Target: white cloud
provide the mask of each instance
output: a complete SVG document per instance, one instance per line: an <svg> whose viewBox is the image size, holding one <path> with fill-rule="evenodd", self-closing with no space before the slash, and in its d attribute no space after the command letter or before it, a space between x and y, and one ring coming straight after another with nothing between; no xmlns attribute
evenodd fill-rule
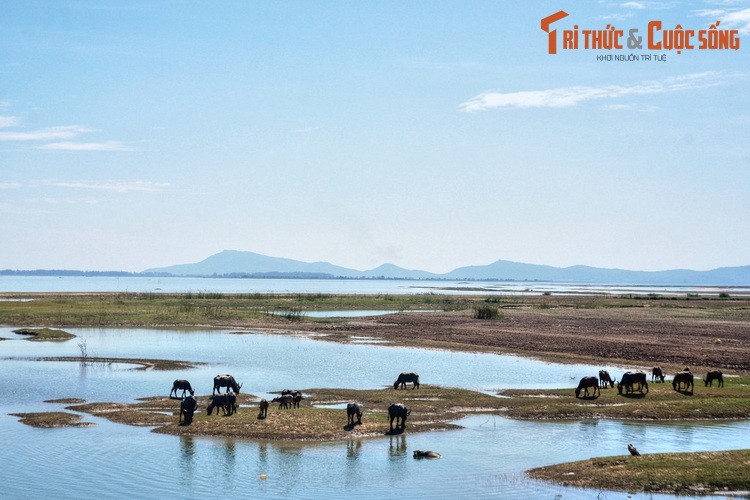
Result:
<svg viewBox="0 0 750 500"><path fill-rule="evenodd" d="M23 186L20 183L13 181L9 182L0 182L0 189L17 189Z"/></svg>
<svg viewBox="0 0 750 500"><path fill-rule="evenodd" d="M574 86L543 90L508 92L487 92L479 95L459 105L460 110L466 112L478 112L498 108L555 108L575 106L587 101L602 99L615 99L626 96L657 94L686 90L706 88L722 84L736 76L711 71L669 78L659 81L645 81L629 85L610 85L597 87L587 86Z"/></svg>
<svg viewBox="0 0 750 500"><path fill-rule="evenodd" d="M54 150L81 151L132 151L133 149L126 146L121 141L110 141L94 143L95 142L88 143L64 141L64 142L49 143L38 147L37 149Z"/></svg>
<svg viewBox="0 0 750 500"><path fill-rule="evenodd" d="M612 104L603 106L602 109L608 111L626 111L649 112L654 112L660 109L658 106L648 105L650 106L639 106L632 104Z"/></svg>
<svg viewBox="0 0 750 500"><path fill-rule="evenodd" d="M722 27L729 27L738 29L741 34L750 34L750 8L743 10L732 12L725 15L722 20Z"/></svg>
<svg viewBox="0 0 750 500"><path fill-rule="evenodd" d="M19 125L21 121L20 118L13 116L0 116L0 128L14 127Z"/></svg>
<svg viewBox="0 0 750 500"><path fill-rule="evenodd" d="M622 4L621 3L621 7L641 10L639 9L644 9L647 7L642 3L634 1L630 1Z"/></svg>
<svg viewBox="0 0 750 500"><path fill-rule="evenodd" d="M70 125L68 126L59 126L42 129L30 132L0 132L0 141L36 141L62 139L72 139L83 133L90 132L93 130L76 125Z"/></svg>
<svg viewBox="0 0 750 500"><path fill-rule="evenodd" d="M40 183L47 186L74 189L112 191L120 193L135 192L155 192L162 191L170 185L167 183L162 183L147 181L116 181L100 182L78 181L43 181Z"/></svg>

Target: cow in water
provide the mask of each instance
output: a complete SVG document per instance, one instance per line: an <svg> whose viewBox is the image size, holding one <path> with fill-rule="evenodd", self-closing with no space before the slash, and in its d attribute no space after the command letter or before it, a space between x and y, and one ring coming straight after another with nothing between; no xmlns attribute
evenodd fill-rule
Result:
<svg viewBox="0 0 750 500"><path fill-rule="evenodd" d="M390 420L390 432L393 432L394 428L393 425L394 419L396 422L396 429L400 428L399 427L399 420L402 431L405 429L407 417L410 415L410 411L404 405L399 403L400 404L391 404L388 409L388 412Z"/></svg>
<svg viewBox="0 0 750 500"><path fill-rule="evenodd" d="M407 373L401 373L396 380L393 385L394 389L398 389L400 387L404 389L406 388L406 383L410 382L413 383L413 389L419 388L419 374L412 372Z"/></svg>
<svg viewBox="0 0 750 500"><path fill-rule="evenodd" d="M594 399L600 395L599 380L595 377L592 376L582 377L575 391L576 398L580 397L581 390L584 390L584 397L589 397L589 388L592 388Z"/></svg>
<svg viewBox="0 0 750 500"><path fill-rule="evenodd" d="M182 398L186 397L185 396L186 392L190 392L190 395L194 395L194 391L189 381L182 379L178 379L173 382L173 386L169 396L170 398L174 395L175 399L177 396L177 391L182 389Z"/></svg>
<svg viewBox="0 0 750 500"><path fill-rule="evenodd" d="M716 371L711 371L707 373L705 380L704 378L704 383L705 387L712 386L714 380L718 381L718 387L724 387L723 375L721 371L715 370Z"/></svg>
<svg viewBox="0 0 750 500"><path fill-rule="evenodd" d="M229 392L230 388L235 394L239 394L242 384L238 384L235 380L233 376L227 374L225 375L218 375L214 377L214 385L212 394L219 393L222 387L226 387L226 392Z"/></svg>

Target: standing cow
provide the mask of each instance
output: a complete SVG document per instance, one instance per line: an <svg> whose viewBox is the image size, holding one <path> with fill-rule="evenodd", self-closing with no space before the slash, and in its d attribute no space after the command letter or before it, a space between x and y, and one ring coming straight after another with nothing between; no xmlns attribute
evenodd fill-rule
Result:
<svg viewBox="0 0 750 500"><path fill-rule="evenodd" d="M706 377L704 380L704 384L706 387L714 385L712 384L715 379L718 383L718 387L724 387L723 375L721 371L715 370L716 371L711 371L707 373Z"/></svg>
<svg viewBox="0 0 750 500"><path fill-rule="evenodd" d="M348 427L353 428L355 424L354 420L356 416L358 426L362 424L361 418L363 413L361 408L359 404L355 403L348 403L347 407Z"/></svg>
<svg viewBox="0 0 750 500"><path fill-rule="evenodd" d="M388 412L390 420L390 432L394 431L393 423L396 419L396 429L400 428L399 427L399 420L400 422L400 426L403 432L406 426L405 423L410 412L404 405L399 403L400 404L391 404L388 409Z"/></svg>
<svg viewBox="0 0 750 500"><path fill-rule="evenodd" d="M190 393L191 396L194 395L194 391L189 381L182 379L178 379L173 382L173 386L170 395L170 399L174 395L175 399L177 396L177 390L183 390L181 398L184 398L186 391Z"/></svg>
<svg viewBox="0 0 750 500"><path fill-rule="evenodd" d="M226 392L229 392L230 388L235 394L239 394L242 384L237 383L232 375L224 374L226 375L218 375L214 377L214 385L212 394L219 393L222 387L226 387Z"/></svg>

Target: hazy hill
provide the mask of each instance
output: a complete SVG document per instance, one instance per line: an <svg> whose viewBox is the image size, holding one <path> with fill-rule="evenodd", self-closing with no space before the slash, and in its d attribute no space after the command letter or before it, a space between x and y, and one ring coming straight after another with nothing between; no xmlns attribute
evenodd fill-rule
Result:
<svg viewBox="0 0 750 500"><path fill-rule="evenodd" d="M487 265L461 267L444 274L436 274L425 271L405 269L392 264L384 264L371 270L363 271L342 267L326 262L306 262L262 255L253 252L226 250L193 264L184 264L145 270L144 273L163 273L182 276L246 275L289 277L307 275L323 277L373 278L443 279L462 280L509 280L524 281L528 280L545 281L647 285L750 285L750 266L720 268L708 271L698 271L681 269L660 271L639 271L598 268L580 265L563 268L544 265L529 264L500 260Z"/></svg>

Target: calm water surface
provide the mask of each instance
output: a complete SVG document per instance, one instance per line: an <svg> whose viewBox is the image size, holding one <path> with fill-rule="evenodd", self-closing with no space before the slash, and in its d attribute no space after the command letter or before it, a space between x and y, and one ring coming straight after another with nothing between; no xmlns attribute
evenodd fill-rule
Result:
<svg viewBox="0 0 750 500"><path fill-rule="evenodd" d="M83 419L97 423L97 427L74 429L36 429L23 425L7 413L58 410L65 405L42 403L46 399L78 397L91 401L131 401L138 397L169 393L174 378L189 378L200 393L209 393L215 373L233 372L248 393L263 394L284 388L338 387L375 388L389 385L400 370L417 370L425 383L490 391L507 387L556 387L575 384L576 379L599 370L598 366L548 364L517 357L363 345L344 345L301 337L199 330L73 329L80 339L59 343L29 342L12 333L10 328L0 328L0 337L12 339L0 342L0 463L1 498L99 498L230 497L253 498L390 498L451 498L462 497L543 498L674 498L669 496L634 495L564 488L527 479L522 472L532 467L589 457L623 454L631 441L645 453L743 448L750 447L750 423L653 424L606 421L578 422L522 422L482 414L461 420L462 430L317 444L271 443L167 436L89 416ZM193 370L162 372L135 370L124 364L81 366L76 363L31 361L38 356L80 355L77 343L84 340L90 356L145 357L203 361L208 363ZM413 460L413 449L433 449L445 455L441 460ZM624 368L612 366L609 370L620 374Z"/></svg>
<svg viewBox="0 0 750 500"><path fill-rule="evenodd" d="M630 286L626 285L546 282L458 281L406 280L301 279L232 279L228 278L152 277L137 277L23 276L0 276L0 292L135 292L158 293L216 292L223 293L318 293L341 294L412 294L427 293L450 294L478 294L540 295L546 292L557 294L642 294L655 293L667 295L683 295L690 293L717 295L722 291L738 295L750 295L750 287L670 286Z"/></svg>

